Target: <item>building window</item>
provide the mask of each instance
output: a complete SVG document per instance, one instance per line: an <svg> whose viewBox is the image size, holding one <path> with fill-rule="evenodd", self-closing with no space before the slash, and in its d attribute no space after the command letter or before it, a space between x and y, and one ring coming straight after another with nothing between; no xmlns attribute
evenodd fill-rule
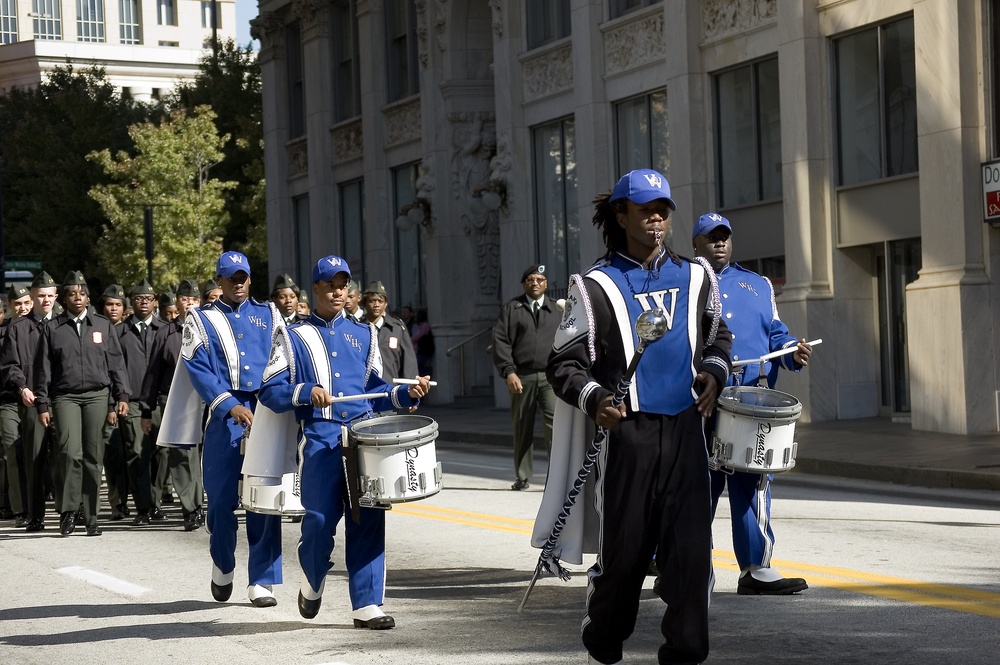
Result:
<svg viewBox="0 0 1000 665"><path fill-rule="evenodd" d="M311 239L309 198L307 194L292 199L294 249L296 278L298 285L311 284L311 269L312 265L311 252Z"/></svg>
<svg viewBox="0 0 1000 665"><path fill-rule="evenodd" d="M0 44L6 44L18 41L17 10L17 0L0 0Z"/></svg>
<svg viewBox="0 0 1000 665"><path fill-rule="evenodd" d="M548 294L554 298L565 297L569 275L579 269L579 227L577 215L577 185L575 171L575 128L573 119L564 119L532 129L534 198L538 262L547 266Z"/></svg>
<svg viewBox="0 0 1000 665"><path fill-rule="evenodd" d="M122 44L133 45L141 44L140 10L139 5L139 0L119 0L120 24L120 40Z"/></svg>
<svg viewBox="0 0 1000 665"><path fill-rule="evenodd" d="M528 49L532 49L571 35L569 0L534 0L526 4L527 38Z"/></svg>
<svg viewBox="0 0 1000 665"><path fill-rule="evenodd" d="M201 22L202 28L213 28L222 29L222 9L221 2L215 2L202 0L201 5ZM213 4L215 7L215 26L212 25L212 10Z"/></svg>
<svg viewBox="0 0 1000 665"><path fill-rule="evenodd" d="M333 78L335 121L339 122L360 115L361 111L360 98L359 46L357 37L358 33L358 24L355 0L336 0L333 4L333 31L336 38L331 40L333 52Z"/></svg>
<svg viewBox="0 0 1000 665"><path fill-rule="evenodd" d="M779 198L782 194L780 118L777 57L718 74L715 78L716 96L716 124L719 198L721 207L730 207Z"/></svg>
<svg viewBox="0 0 1000 665"><path fill-rule="evenodd" d="M611 0L610 13L612 19L623 15L652 5L659 4L663 0Z"/></svg>
<svg viewBox="0 0 1000 665"><path fill-rule="evenodd" d="M59 0L32 0L33 38L39 40L62 40L61 15L61 8Z"/></svg>
<svg viewBox="0 0 1000 665"><path fill-rule="evenodd" d="M105 42L104 9L103 0L76 0L78 42Z"/></svg>
<svg viewBox="0 0 1000 665"><path fill-rule="evenodd" d="M836 107L838 123L839 181L842 186L918 171L916 120L914 27L912 16L835 40L836 82Z"/></svg>
<svg viewBox="0 0 1000 665"><path fill-rule="evenodd" d="M176 41L172 41L158 40L158 46L162 47L166 47L179 48L180 44Z"/></svg>
<svg viewBox="0 0 1000 665"><path fill-rule="evenodd" d="M387 0L387 23L388 102L395 101L419 93L419 74L417 53L416 20L415 3L409 0Z"/></svg>
<svg viewBox="0 0 1000 665"><path fill-rule="evenodd" d="M395 303L397 309L407 304L415 309L426 306L425 289L425 259L421 233L421 225L410 222L404 215L399 218L407 221L403 224L396 223L396 267L397 285ZM392 170L395 205L394 209L398 211L414 200L416 193L416 181L419 176L418 164L415 163Z"/></svg>
<svg viewBox="0 0 1000 665"><path fill-rule="evenodd" d="M287 71L288 87L289 138L293 139L305 135L305 113L303 64L300 23L296 21L286 26Z"/></svg>
<svg viewBox="0 0 1000 665"><path fill-rule="evenodd" d="M364 232L365 223L363 185L364 180L360 179L339 185L341 232L342 244L341 255L349 264L353 278L361 285L362 289L366 286L365 277L365 264L364 257L365 253Z"/></svg>
<svg viewBox="0 0 1000 665"><path fill-rule="evenodd" d="M159 25L164 25L177 26L177 21L175 7L175 0L157 0L157 17Z"/></svg>
<svg viewBox="0 0 1000 665"><path fill-rule="evenodd" d="M667 97L665 89L620 102L615 105L615 114L617 149L617 173L623 173L640 168L652 168L664 174L668 174L669 170Z"/></svg>

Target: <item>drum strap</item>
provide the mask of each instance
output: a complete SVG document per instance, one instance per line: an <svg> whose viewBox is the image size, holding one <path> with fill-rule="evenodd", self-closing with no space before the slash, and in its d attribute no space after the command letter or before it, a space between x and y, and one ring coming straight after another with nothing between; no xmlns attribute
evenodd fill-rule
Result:
<svg viewBox="0 0 1000 665"><path fill-rule="evenodd" d="M350 444L347 425L341 424L341 446L344 468L344 481L346 498L351 511L351 516L356 524L360 524L360 480L356 447Z"/></svg>

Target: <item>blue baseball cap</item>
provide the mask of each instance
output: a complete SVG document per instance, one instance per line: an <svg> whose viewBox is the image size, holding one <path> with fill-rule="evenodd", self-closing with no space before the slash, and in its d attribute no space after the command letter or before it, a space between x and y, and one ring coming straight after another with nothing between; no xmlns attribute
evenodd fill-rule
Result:
<svg viewBox="0 0 1000 665"><path fill-rule="evenodd" d="M318 260L314 266L311 275L313 284L320 281L329 281L338 273L346 273L349 279L352 276L347 261L338 256L330 255Z"/></svg>
<svg viewBox="0 0 1000 665"><path fill-rule="evenodd" d="M236 273L241 271L249 275L251 274L250 264L246 256L239 252L235 251L229 251L222 254L217 261L216 275L229 279Z"/></svg>
<svg viewBox="0 0 1000 665"><path fill-rule="evenodd" d="M635 203L644 204L657 199L665 198L671 210L676 210L676 206L671 197L670 187L665 177L657 171L650 169L639 169L631 171L620 178L614 188L609 200L613 202L620 199L627 199Z"/></svg>
<svg viewBox="0 0 1000 665"><path fill-rule="evenodd" d="M692 238L702 235L707 235L720 226L725 227L732 235L732 229L730 223L725 217L713 212L702 215L695 224L693 229Z"/></svg>

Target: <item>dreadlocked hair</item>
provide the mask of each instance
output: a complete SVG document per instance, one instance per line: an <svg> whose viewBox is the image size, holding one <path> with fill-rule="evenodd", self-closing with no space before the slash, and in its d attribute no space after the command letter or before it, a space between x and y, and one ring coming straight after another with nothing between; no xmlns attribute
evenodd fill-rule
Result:
<svg viewBox="0 0 1000 665"><path fill-rule="evenodd" d="M619 250L624 250L626 246L626 234L624 228L618 223L617 214L626 212L627 208L626 199L620 199L613 202L609 201L612 193L610 190L596 196L593 200L595 211L592 221L595 227L601 230L606 250L605 258L609 258Z"/></svg>

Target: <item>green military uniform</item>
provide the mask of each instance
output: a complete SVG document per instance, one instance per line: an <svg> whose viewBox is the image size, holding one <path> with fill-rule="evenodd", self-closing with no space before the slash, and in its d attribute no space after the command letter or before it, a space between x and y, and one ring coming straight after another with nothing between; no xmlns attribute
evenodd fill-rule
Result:
<svg viewBox="0 0 1000 665"><path fill-rule="evenodd" d="M129 513L127 506L127 502L129 491L129 482L126 455L120 426L116 418L115 424L106 422L103 429L104 439L104 471L107 487L108 502L111 507L111 520L123 520ZM123 287L117 284L111 284L103 293L98 306L98 311L103 313L106 300L120 300L124 309L126 298ZM119 321L115 326L116 332L123 322Z"/></svg>

